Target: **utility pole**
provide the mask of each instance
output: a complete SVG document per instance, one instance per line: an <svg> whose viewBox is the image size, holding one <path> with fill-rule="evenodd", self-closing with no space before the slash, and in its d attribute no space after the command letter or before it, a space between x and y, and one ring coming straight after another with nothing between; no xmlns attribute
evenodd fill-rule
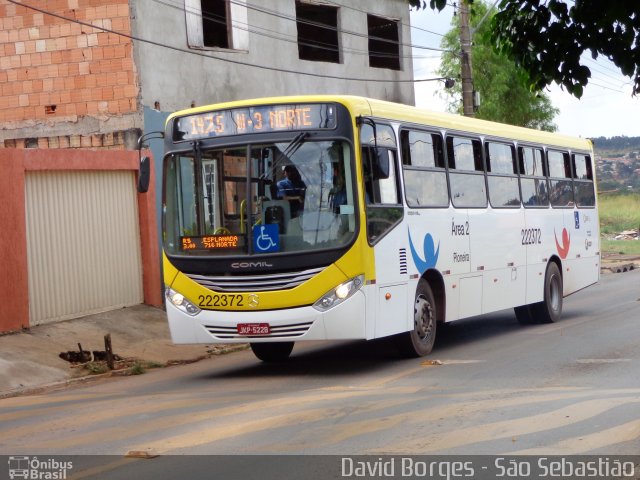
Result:
<svg viewBox="0 0 640 480"><path fill-rule="evenodd" d="M474 100L474 94L472 73L471 50L471 37L469 19L469 6L466 0L460 0L459 12L460 16L460 34L461 56L461 73L463 112L465 116L475 117Z"/></svg>

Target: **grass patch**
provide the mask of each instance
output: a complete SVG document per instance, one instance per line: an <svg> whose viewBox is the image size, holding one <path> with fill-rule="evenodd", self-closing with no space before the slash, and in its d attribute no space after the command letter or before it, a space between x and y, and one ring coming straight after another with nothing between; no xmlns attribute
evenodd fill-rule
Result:
<svg viewBox="0 0 640 480"><path fill-rule="evenodd" d="M600 195L598 201L601 230L601 234L612 234L627 230L636 229L640 228L640 195L636 194L628 194L624 195Z"/></svg>
<svg viewBox="0 0 640 480"><path fill-rule="evenodd" d="M157 368L163 367L163 365L157 362L141 360L137 360L129 367L128 372L129 375L137 375L144 374L148 369Z"/></svg>
<svg viewBox="0 0 640 480"><path fill-rule="evenodd" d="M130 367L129 372L132 375L138 375L142 374L146 372L146 368L144 364L141 362L136 362Z"/></svg>
<svg viewBox="0 0 640 480"><path fill-rule="evenodd" d="M640 255L640 240L615 240L601 239L601 251L605 253L612 253L630 255Z"/></svg>
<svg viewBox="0 0 640 480"><path fill-rule="evenodd" d="M146 373L147 370L154 368L160 368L164 366L163 364L152 361L141 360L133 358L121 359L115 362L114 363L114 367L113 374L122 375L140 375ZM90 374L95 375L110 372L108 367L106 361L95 361L80 365Z"/></svg>
<svg viewBox="0 0 640 480"><path fill-rule="evenodd" d="M94 375L106 373L108 370L108 368L105 362L90 362L86 364L85 363L84 368L86 368L90 374L96 374Z"/></svg>

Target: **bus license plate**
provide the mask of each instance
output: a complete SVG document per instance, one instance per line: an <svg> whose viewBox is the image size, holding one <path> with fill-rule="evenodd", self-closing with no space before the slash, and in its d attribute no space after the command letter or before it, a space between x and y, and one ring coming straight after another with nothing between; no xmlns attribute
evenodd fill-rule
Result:
<svg viewBox="0 0 640 480"><path fill-rule="evenodd" d="M243 324L237 324L237 330L238 334L243 335L266 335L270 334L270 325L267 323L245 323Z"/></svg>

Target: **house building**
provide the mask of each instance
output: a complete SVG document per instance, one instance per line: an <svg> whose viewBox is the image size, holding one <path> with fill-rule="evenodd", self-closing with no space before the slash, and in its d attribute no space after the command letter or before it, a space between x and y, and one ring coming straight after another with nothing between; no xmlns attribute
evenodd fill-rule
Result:
<svg viewBox="0 0 640 480"><path fill-rule="evenodd" d="M0 164L17 177L0 179L0 200L15 206L13 215L0 215L0 251L18 268L28 267L24 276L28 283L0 279L0 288L20 291L21 307L13 313L0 314L0 331L67 318L138 302L157 304L162 300L145 281L152 277L139 244L131 264L139 264L129 272L113 272L113 278L129 277L141 285L133 297L101 299L68 308L48 308L66 294L54 285L79 285L75 297L102 297L107 285L90 281L104 266L99 262L116 240L109 232L126 231L135 238L148 238L157 231L158 219L144 209L134 187L137 142L140 134L160 130L170 112L187 107L253 97L315 93L357 94L409 104L414 104L409 8L406 0L367 1L293 0L117 0L106 2L98 0L0 0ZM118 198L127 198L125 210L133 212L123 226L120 218L101 218L104 207L66 218L77 203L94 204L100 195L108 195L104 205L119 205ZM161 141L148 141L155 160L155 171L159 171L162 158ZM93 245L81 263L87 268L71 261L79 247ZM119 263L127 246L118 247L107 264ZM19 151L23 149L60 150L53 155ZM41 222L32 212L48 213L49 222ZM117 181L104 173L108 171L121 173ZM155 196L155 212L160 212L160 195ZM4 235L10 221L13 235ZM15 242L24 244L16 256ZM60 260L42 263L53 255ZM160 185L156 174L154 196ZM143 214L145 222L134 221Z"/></svg>

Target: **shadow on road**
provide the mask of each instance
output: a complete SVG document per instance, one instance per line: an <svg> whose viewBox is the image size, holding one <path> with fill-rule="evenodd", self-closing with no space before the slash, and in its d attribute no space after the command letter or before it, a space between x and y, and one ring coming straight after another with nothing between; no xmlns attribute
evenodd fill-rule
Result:
<svg viewBox="0 0 640 480"><path fill-rule="evenodd" d="M432 354L422 359L408 359L400 356L392 338L366 341L318 342L305 343L301 342L295 345L291 358L287 361L280 363L264 363L254 358L250 352L244 352L248 360L240 363L234 362L233 366L205 375L204 379L225 378L275 377L316 376L333 376L361 374L409 362L413 362L450 355L459 355L466 345L472 343L485 342L516 331L537 327L536 325L526 326L518 324L512 309L499 312L457 321L438 327L436 345Z"/></svg>

